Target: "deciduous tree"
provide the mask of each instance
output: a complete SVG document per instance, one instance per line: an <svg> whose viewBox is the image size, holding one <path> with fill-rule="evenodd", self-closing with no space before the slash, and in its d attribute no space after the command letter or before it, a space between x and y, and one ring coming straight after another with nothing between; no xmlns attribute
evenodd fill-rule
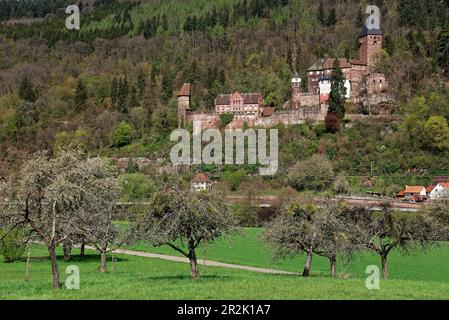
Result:
<svg viewBox="0 0 449 320"><path fill-rule="evenodd" d="M199 278L199 273L197 263L196 249L203 243L209 243L214 241L221 237L237 231L237 223L230 210L227 203L223 201L222 195L211 193L196 193L191 191L176 184L169 184L161 187L159 191L155 193L151 201L151 209L136 225L135 232L139 237L148 240L156 246L167 245L179 252L189 259L192 278Z"/></svg>

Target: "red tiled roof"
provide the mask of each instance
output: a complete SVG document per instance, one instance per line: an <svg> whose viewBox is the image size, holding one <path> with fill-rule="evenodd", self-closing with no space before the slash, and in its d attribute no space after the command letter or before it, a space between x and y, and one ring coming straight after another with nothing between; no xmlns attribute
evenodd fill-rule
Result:
<svg viewBox="0 0 449 320"><path fill-rule="evenodd" d="M183 96L190 96L191 94L191 84L189 83L184 83L184 84L181 89L179 93L178 92L178 97Z"/></svg>
<svg viewBox="0 0 449 320"><path fill-rule="evenodd" d="M244 104L258 104L258 102L264 99L260 93L244 93L240 95L243 97ZM219 95L216 99L216 105L229 105L230 103L230 97L234 94L221 94L223 95Z"/></svg>
<svg viewBox="0 0 449 320"><path fill-rule="evenodd" d="M396 195L399 197L404 197L405 195L405 191L401 191Z"/></svg>
<svg viewBox="0 0 449 320"><path fill-rule="evenodd" d="M275 108L273 107L264 107L263 110L263 116L266 117L272 116L275 110Z"/></svg>
<svg viewBox="0 0 449 320"><path fill-rule="evenodd" d="M444 189L449 188L449 182L444 182L440 183L440 184Z"/></svg>
<svg viewBox="0 0 449 320"><path fill-rule="evenodd" d="M197 183L206 182L210 182L210 181L209 177L207 173L198 173L192 178L192 182Z"/></svg>
<svg viewBox="0 0 449 320"><path fill-rule="evenodd" d="M426 189L422 186L407 186L407 187L404 191L404 193L421 193L423 189Z"/></svg>
<svg viewBox="0 0 449 320"><path fill-rule="evenodd" d="M426 192L429 193L431 193L436 186L432 185L430 187L429 185L426 189Z"/></svg>

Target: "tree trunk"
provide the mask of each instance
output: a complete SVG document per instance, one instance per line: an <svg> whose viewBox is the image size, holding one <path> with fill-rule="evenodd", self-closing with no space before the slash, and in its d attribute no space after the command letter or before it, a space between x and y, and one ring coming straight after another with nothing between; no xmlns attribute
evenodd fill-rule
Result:
<svg viewBox="0 0 449 320"><path fill-rule="evenodd" d="M328 259L330 259L331 273L331 277L335 278L336 276L337 278L337 265L336 267L337 261L335 256L332 257Z"/></svg>
<svg viewBox="0 0 449 320"><path fill-rule="evenodd" d="M388 279L389 275L387 261L387 256L386 254L382 254L381 257L382 265L382 269L383 277L384 279Z"/></svg>
<svg viewBox="0 0 449 320"><path fill-rule="evenodd" d="M70 240L65 240L63 243L63 249L64 257L64 261L69 261L71 257L72 245L72 241Z"/></svg>
<svg viewBox="0 0 449 320"><path fill-rule="evenodd" d="M106 273L107 269L106 270L107 258L106 250L102 250L101 253L101 271L102 273Z"/></svg>
<svg viewBox="0 0 449 320"><path fill-rule="evenodd" d="M30 248L27 255L26 266L25 281L28 282L30 277L29 276L30 261L31 249L32 248Z"/></svg>
<svg viewBox="0 0 449 320"><path fill-rule="evenodd" d="M57 263L56 250L56 249L54 245L52 245L48 247L48 251L50 256L52 269L53 279L53 288L56 289L61 289L61 285L59 271Z"/></svg>
<svg viewBox="0 0 449 320"><path fill-rule="evenodd" d="M85 242L81 242L80 251L80 257L84 257L85 255Z"/></svg>
<svg viewBox="0 0 449 320"><path fill-rule="evenodd" d="M191 270L191 274L193 279L197 279L199 277L199 273L198 268L197 259L195 251L194 243L191 239L191 241L189 241L189 257Z"/></svg>
<svg viewBox="0 0 449 320"><path fill-rule="evenodd" d="M308 250L310 251L307 251L307 256L306 261L303 272L302 276L305 277L309 276L310 272L311 265L312 261L312 254L313 256L312 250Z"/></svg>

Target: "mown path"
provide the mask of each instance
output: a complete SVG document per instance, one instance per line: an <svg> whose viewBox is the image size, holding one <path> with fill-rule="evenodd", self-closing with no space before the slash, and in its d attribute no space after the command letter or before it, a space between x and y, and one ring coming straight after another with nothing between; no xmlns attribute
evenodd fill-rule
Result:
<svg viewBox="0 0 449 320"><path fill-rule="evenodd" d="M218 262L217 261L205 260L204 263L207 266L221 267L225 268L245 270L250 271L271 274L299 275L299 273L285 271L272 269L263 268L248 266L233 264ZM128 250L122 249L113 250L115 254L121 254L135 256L150 258L167 260L176 262L189 263L189 261L187 258L175 256L160 254L149 253L145 252ZM202 264L204 260L199 260L198 263ZM89 247L88 247L85 248L94 249Z"/></svg>

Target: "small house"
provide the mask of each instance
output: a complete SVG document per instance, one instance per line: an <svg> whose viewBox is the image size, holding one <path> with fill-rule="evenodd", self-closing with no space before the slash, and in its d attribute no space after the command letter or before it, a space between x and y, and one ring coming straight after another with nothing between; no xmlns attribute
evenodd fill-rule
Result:
<svg viewBox="0 0 449 320"><path fill-rule="evenodd" d="M405 190L403 191L405 200L406 199L416 201L416 199L422 199L426 197L427 196L427 192L425 187L423 186L406 186Z"/></svg>
<svg viewBox="0 0 449 320"><path fill-rule="evenodd" d="M431 200L434 200L442 198L445 194L449 195L449 182L441 182L436 185L434 189L430 192L429 196Z"/></svg>
<svg viewBox="0 0 449 320"><path fill-rule="evenodd" d="M206 173L198 173L192 178L191 183L191 190L194 191L198 192L205 191L209 191L211 190L212 182L209 177L210 176Z"/></svg>

